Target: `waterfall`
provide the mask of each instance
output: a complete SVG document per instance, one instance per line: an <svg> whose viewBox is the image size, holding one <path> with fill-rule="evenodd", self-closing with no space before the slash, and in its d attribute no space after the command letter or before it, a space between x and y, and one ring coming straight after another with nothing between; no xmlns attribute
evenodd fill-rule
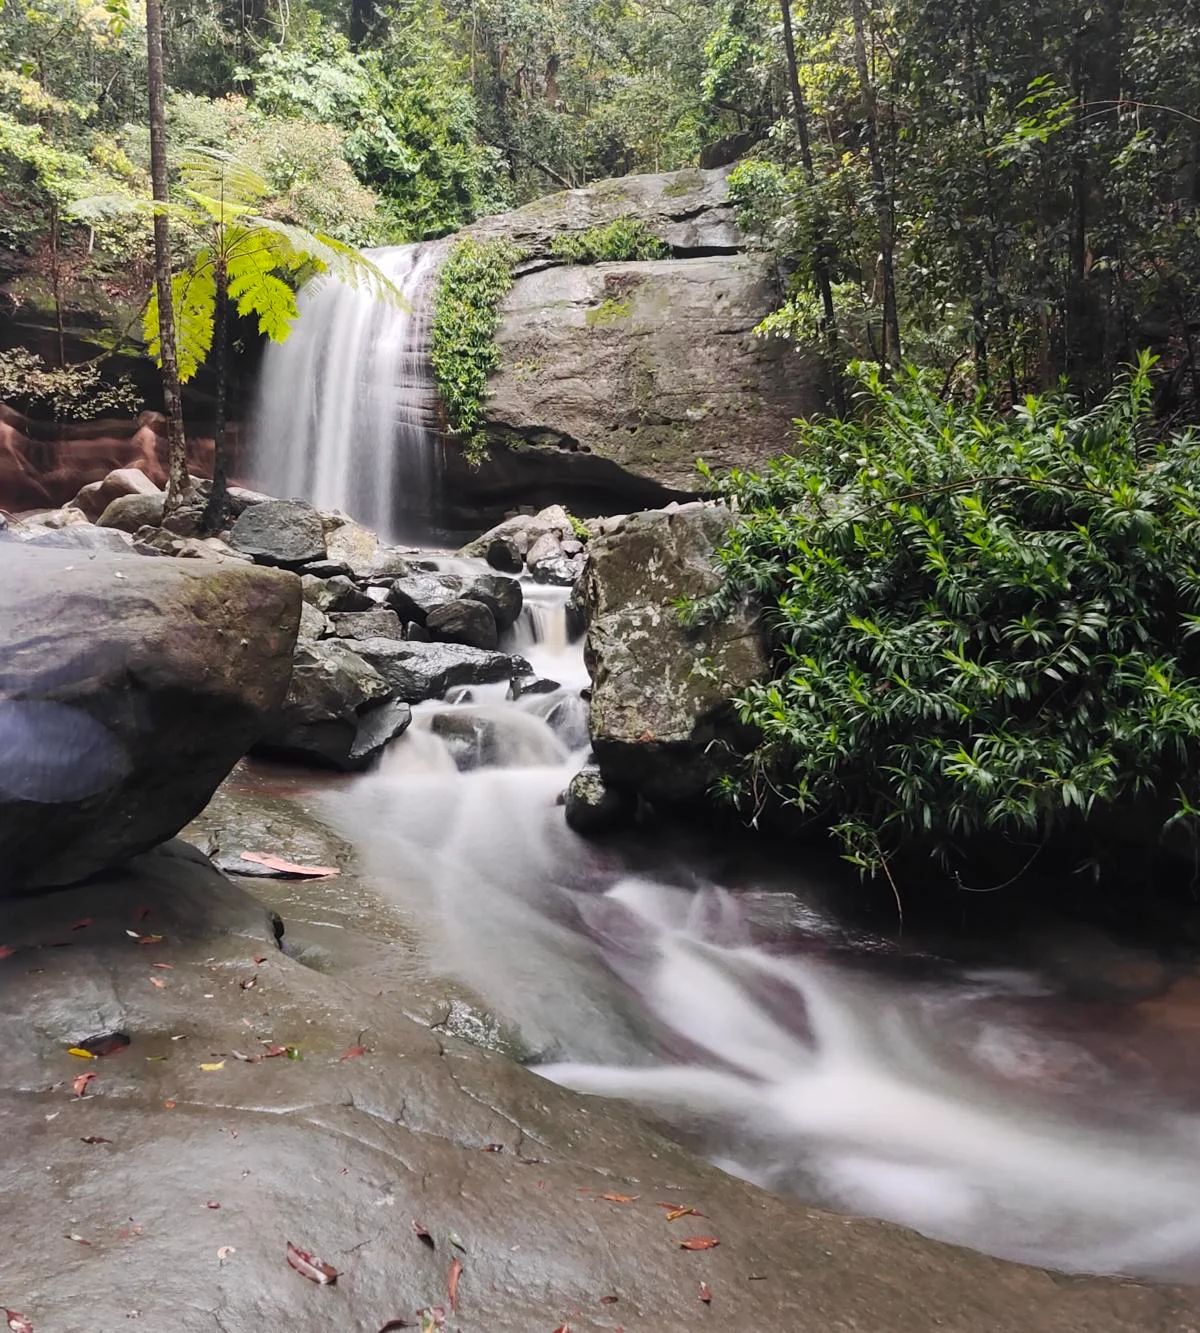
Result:
<svg viewBox="0 0 1200 1333"><path fill-rule="evenodd" d="M303 498L322 508L340 510L389 539L421 539L429 531L437 490L437 445L433 428L436 398L427 352L432 280L442 250L434 243L369 250L369 256L403 293L404 309L334 280L318 281L299 294L300 316L287 342L267 347L252 420L249 474L251 484L275 496Z"/></svg>

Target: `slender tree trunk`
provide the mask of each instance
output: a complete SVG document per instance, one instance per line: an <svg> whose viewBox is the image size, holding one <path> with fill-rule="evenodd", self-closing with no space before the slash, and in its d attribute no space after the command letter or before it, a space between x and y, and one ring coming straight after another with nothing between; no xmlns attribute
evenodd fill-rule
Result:
<svg viewBox="0 0 1200 1333"><path fill-rule="evenodd" d="M161 207L168 202L165 114L165 95L161 0L146 0L149 116L153 199L159 207L154 215L154 247L163 392L168 434L168 482L165 513L173 513L181 506L190 490L177 358L173 311L170 243L168 217Z"/></svg>
<svg viewBox="0 0 1200 1333"><path fill-rule="evenodd" d="M839 416L844 414L844 408L836 315L826 250L827 238L823 233L816 241L817 252L814 256L814 275L823 310L823 329L836 410ZM790 0L780 0L780 4L788 72L789 89L803 167L810 188L816 189L816 176L808 123L807 108L799 79ZM818 218L818 225L824 233L824 211Z"/></svg>
<svg viewBox="0 0 1200 1333"><path fill-rule="evenodd" d="M60 368L65 365L65 343L61 286L60 238L60 215L57 201L52 201L51 207L50 250L50 266L57 346L57 363Z"/></svg>
<svg viewBox="0 0 1200 1333"><path fill-rule="evenodd" d="M866 44L866 20L863 0L851 0L854 35L855 61L863 103L868 151L873 183L879 236L884 304L884 360L898 366L902 355L895 284L894 257L893 202L887 184L879 139L878 111L875 92L868 64Z"/></svg>
<svg viewBox="0 0 1200 1333"><path fill-rule="evenodd" d="M215 400L214 445L211 493L203 515L202 529L208 533L218 533L224 525L228 498L227 447L227 415L228 303L226 262L223 257L217 260L215 275L216 301L214 313Z"/></svg>

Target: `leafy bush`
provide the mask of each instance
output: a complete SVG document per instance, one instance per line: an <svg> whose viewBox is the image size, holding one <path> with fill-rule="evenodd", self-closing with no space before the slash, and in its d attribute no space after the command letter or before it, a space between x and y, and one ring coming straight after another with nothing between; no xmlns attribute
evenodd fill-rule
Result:
<svg viewBox="0 0 1200 1333"><path fill-rule="evenodd" d="M749 591L761 599L776 651L777 676L741 693L740 717L758 728L759 747L721 783L728 796L755 809L769 792L835 829L850 861L874 871L903 844L926 844L943 859L976 834L996 833L1034 844L1113 815L1192 827L1200 802L1200 440L1191 432L1163 441L1149 434L1151 358L1145 358L1105 403L1088 412L1064 397L1029 398L1010 416L944 401L929 382L911 370L885 385L874 367L855 366L864 388L863 412L853 421L821 420L801 424L799 457L777 460L762 476L735 472L722 486L743 512L720 553L723 587L691 615L719 615Z"/></svg>
<svg viewBox="0 0 1200 1333"><path fill-rule="evenodd" d="M128 376L106 381L95 362L50 366L37 354L20 346L0 351L0 401L38 417L48 416L55 421L82 420L107 415L135 416L143 406L140 394Z"/></svg>
<svg viewBox="0 0 1200 1333"><path fill-rule="evenodd" d="M489 376L500 362L494 337L499 318L499 308L512 283L512 269L522 256L520 250L505 240L481 242L468 237L454 244L440 267L434 297L431 336L431 359L435 380L452 430L460 437L468 461L478 464L486 454L486 440L482 427L482 404Z"/></svg>
<svg viewBox="0 0 1200 1333"><path fill-rule="evenodd" d="M651 232L642 220L624 214L607 225L590 229L580 233L557 235L550 243L551 254L562 262L576 264L662 259L670 254L670 248Z"/></svg>

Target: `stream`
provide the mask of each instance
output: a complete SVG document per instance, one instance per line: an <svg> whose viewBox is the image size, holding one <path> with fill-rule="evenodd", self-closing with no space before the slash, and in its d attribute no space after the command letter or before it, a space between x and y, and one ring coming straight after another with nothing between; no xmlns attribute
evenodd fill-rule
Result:
<svg viewBox="0 0 1200 1333"><path fill-rule="evenodd" d="M584 841L565 826L560 795L587 753L582 644L567 641L565 591L526 583L526 606L506 645L561 688L509 701L503 684L451 692L449 700L416 706L413 724L369 775L298 788L314 816L353 846L373 895L371 981L418 994L436 978L468 998L449 1030L517 1054L541 1076L597 1096L629 1099L659 1126L737 1176L838 1212L871 1215L998 1256L1070 1271L1190 1280L1200 1276L1200 1072L1192 1049L1200 1021L1200 980L1187 975L1169 991L1182 1004L1117 991L1166 991L1172 978L1161 961L1137 951L1118 955L1116 993L1080 995L1044 946L1004 964L977 951L961 957L847 923L827 882L772 855L721 854L704 830L684 839L651 828L621 839ZM322 893L346 899L350 885L337 879L290 886L285 919L302 909L320 924Z"/></svg>

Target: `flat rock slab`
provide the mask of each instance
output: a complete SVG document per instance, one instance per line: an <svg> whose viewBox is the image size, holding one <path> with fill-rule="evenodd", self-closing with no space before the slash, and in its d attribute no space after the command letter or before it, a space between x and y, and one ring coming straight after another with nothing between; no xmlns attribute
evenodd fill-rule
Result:
<svg viewBox="0 0 1200 1333"><path fill-rule="evenodd" d="M369 997L280 954L269 914L191 849L174 843L96 884L0 905L0 1006L7 1038L0 1083L0 1129L10 1147L2 1162L3 1305L26 1315L39 1333L145 1328L184 1333L369 1333L431 1305L448 1306L447 1275L455 1256L464 1266L448 1328L491 1333L550 1333L555 1329L674 1333L742 1328L784 1333L927 1333L931 1328L992 1333L1184 1333L1200 1322L1200 1300L1191 1292L1049 1275L950 1249L883 1224L814 1213L733 1180L658 1137L620 1108L575 1097L500 1057L441 1038L402 1017L395 993ZM315 1286L286 1264L289 1240L340 1270L336 1286ZM112 1029L130 1035L129 1048L105 1059L84 1061L66 1053L79 1040ZM263 1041L296 1046L300 1058L237 1059L266 1051ZM720 1237L718 1249L687 1253L679 1241L697 1233ZM668 1222L660 1201L695 1207L703 1214ZM71 1084L82 1073L96 1075L80 1098ZM433 1236L432 1249L413 1232L414 1219ZM711 1307L699 1301L701 1281L712 1289Z"/></svg>

